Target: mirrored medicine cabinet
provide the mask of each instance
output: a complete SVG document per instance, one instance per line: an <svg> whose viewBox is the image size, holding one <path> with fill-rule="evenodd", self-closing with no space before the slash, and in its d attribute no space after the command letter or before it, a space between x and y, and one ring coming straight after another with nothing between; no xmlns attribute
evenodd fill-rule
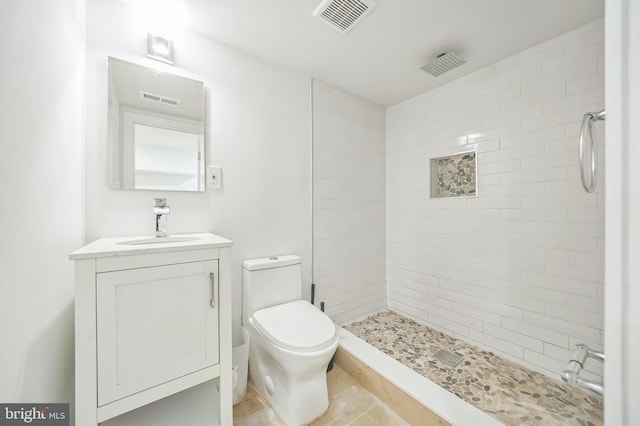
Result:
<svg viewBox="0 0 640 426"><path fill-rule="evenodd" d="M204 192L205 137L204 132L204 83L192 79L163 72L115 58L109 57L108 157L109 186L115 189L186 191Z"/></svg>

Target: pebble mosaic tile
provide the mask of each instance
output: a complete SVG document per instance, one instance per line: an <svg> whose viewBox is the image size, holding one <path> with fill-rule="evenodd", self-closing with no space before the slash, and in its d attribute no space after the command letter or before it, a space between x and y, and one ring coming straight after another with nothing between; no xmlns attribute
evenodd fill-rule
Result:
<svg viewBox="0 0 640 426"><path fill-rule="evenodd" d="M431 159L431 193L434 198L467 196L476 196L476 152L467 152L449 156Z"/></svg>
<svg viewBox="0 0 640 426"><path fill-rule="evenodd" d="M462 399L496 418L506 425L528 425L532 426L563 425L595 426L603 424L603 401L600 396L590 391L575 388L519 365L494 354L452 337L390 311L386 310L377 314L345 326L348 331ZM464 358L455 369L433 357L442 348Z"/></svg>

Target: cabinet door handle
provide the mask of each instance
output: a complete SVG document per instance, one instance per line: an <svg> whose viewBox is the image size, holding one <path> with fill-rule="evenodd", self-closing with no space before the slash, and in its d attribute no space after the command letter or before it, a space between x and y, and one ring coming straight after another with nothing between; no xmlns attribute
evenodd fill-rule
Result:
<svg viewBox="0 0 640 426"><path fill-rule="evenodd" d="M216 307L215 298L215 273L211 272L210 274L211 292L211 297L210 302L211 308L215 308Z"/></svg>

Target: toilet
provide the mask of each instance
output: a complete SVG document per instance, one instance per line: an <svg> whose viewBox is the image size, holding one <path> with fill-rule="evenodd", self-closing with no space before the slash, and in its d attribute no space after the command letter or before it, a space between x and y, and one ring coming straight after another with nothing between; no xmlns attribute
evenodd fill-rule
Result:
<svg viewBox="0 0 640 426"><path fill-rule="evenodd" d="M327 367L338 346L338 338L336 326L331 319L313 305L302 299L302 274L300 257L293 255L247 260L243 261L243 322L250 335L249 375L257 390L271 405L288 426L296 426L308 424L323 414L328 409L328 397L326 375Z"/></svg>

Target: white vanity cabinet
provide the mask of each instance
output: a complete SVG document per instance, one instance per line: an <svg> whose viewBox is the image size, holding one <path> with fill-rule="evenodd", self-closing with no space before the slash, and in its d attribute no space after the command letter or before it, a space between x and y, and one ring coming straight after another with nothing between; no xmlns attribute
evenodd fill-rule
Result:
<svg viewBox="0 0 640 426"><path fill-rule="evenodd" d="M164 239L112 238L98 240L74 252L69 257L75 261L76 273L75 317L76 381L76 425L94 425L152 402L209 380L218 380L219 395L212 395L211 406L217 405L221 425L232 425L231 292L229 264L231 241L212 234L189 234Z"/></svg>

